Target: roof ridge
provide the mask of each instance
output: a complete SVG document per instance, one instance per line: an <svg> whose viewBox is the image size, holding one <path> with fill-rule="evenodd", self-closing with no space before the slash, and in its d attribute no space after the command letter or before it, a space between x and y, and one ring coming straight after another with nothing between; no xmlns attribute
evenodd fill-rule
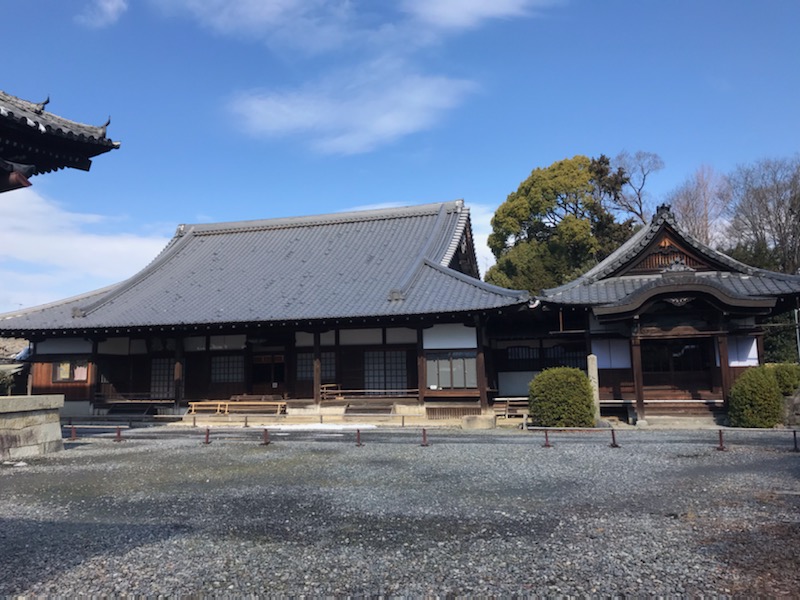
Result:
<svg viewBox="0 0 800 600"><path fill-rule="evenodd" d="M530 298L530 293L525 290L515 290L494 285L440 264L427 258L423 260L423 266L429 266L442 273L456 279L474 286L478 289L508 297L517 298L521 300Z"/></svg>
<svg viewBox="0 0 800 600"><path fill-rule="evenodd" d="M462 200L457 209L458 215L458 219L451 238L447 247L439 263L446 267L452 260L464 235L464 232L469 224L471 230L470 209L464 205Z"/></svg>
<svg viewBox="0 0 800 600"><path fill-rule="evenodd" d="M456 207L463 200L455 200L446 202L399 206L375 209L358 210L324 214L320 215L303 215L299 216L212 223L205 223L184 225L192 228L194 235L208 235L246 231L260 231L272 229L280 229L355 222L364 222L394 218L404 218L436 213L444 207Z"/></svg>
<svg viewBox="0 0 800 600"><path fill-rule="evenodd" d="M14 311L9 311L4 313L0 313L0 321L21 317L45 310L78 302L96 296L100 296L110 292L120 284L118 282L110 285L66 298Z"/></svg>
<svg viewBox="0 0 800 600"><path fill-rule="evenodd" d="M187 232L185 226L180 225L173 237L164 248L149 264L129 278L113 286L107 293L88 305L81 307L74 307L72 318L80 318L85 317L105 305L152 275L160 266L166 262L184 246L189 242L191 230Z"/></svg>

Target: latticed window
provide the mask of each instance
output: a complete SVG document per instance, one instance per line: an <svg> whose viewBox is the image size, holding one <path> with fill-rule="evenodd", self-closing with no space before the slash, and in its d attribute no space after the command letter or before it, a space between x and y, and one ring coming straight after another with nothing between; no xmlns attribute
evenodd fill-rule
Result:
<svg viewBox="0 0 800 600"><path fill-rule="evenodd" d="M545 349L545 368L565 366L577 368L585 370L587 367L587 353L583 343L565 343Z"/></svg>
<svg viewBox="0 0 800 600"><path fill-rule="evenodd" d="M153 358L151 361L151 383L150 388L151 397L164 399L169 398L174 398L175 394L175 383L174 379L175 373L175 358Z"/></svg>
<svg viewBox="0 0 800 600"><path fill-rule="evenodd" d="M477 388L477 363L475 351L445 351L441 352L428 352L426 357L427 363L427 388L432 389L462 389Z"/></svg>
<svg viewBox="0 0 800 600"><path fill-rule="evenodd" d="M514 346L506 349L506 356L502 366L505 370L517 370L522 371L537 370L539 362L539 348L528 346Z"/></svg>
<svg viewBox="0 0 800 600"><path fill-rule="evenodd" d="M240 355L224 355L222 356L212 356L211 361L211 370L210 374L212 383L240 383L244 382L245 378L244 357Z"/></svg>
<svg viewBox="0 0 800 600"><path fill-rule="evenodd" d="M373 390L377 392L381 390L401 390L406 389L408 380L406 358L406 352L401 350L395 351L365 351L364 356L364 381L366 390Z"/></svg>
<svg viewBox="0 0 800 600"><path fill-rule="evenodd" d="M336 381L336 367L335 352L331 351L321 352L321 378L323 383L331 383ZM297 361L296 365L298 381L313 381L313 353L309 352L304 352L297 355Z"/></svg>

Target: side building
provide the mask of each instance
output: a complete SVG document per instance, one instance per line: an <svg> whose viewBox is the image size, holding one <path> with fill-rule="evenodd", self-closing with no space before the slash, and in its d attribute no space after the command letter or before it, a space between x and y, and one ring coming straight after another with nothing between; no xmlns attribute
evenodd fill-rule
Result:
<svg viewBox="0 0 800 600"><path fill-rule="evenodd" d="M586 369L589 352L597 356L601 406L604 413L642 420L648 415L657 415L725 411L729 389L743 369L763 363L763 319L797 308L800 297L800 277L758 269L745 265L707 246L682 230L667 206L660 207L650 223L589 272L560 287L544 290L536 299L536 310L511 316L492 333L493 361L497 369L500 395L515 396L525 392L525 384L537 371L560 364Z"/></svg>
<svg viewBox="0 0 800 600"><path fill-rule="evenodd" d="M489 344L487 325L507 314L529 310L529 293L498 288L480 281L468 211L461 200L446 203L316 216L200 225L181 225L165 249L150 265L128 280L105 289L45 306L3 315L0 325L1 336L26 338L32 342L32 394L64 393L69 412L87 411L125 400L183 405L190 400L226 399L239 394L271 395L287 399L290 408L309 410L329 404L346 403L388 407L411 406L432 416L475 414L488 409L491 392L486 354Z"/></svg>

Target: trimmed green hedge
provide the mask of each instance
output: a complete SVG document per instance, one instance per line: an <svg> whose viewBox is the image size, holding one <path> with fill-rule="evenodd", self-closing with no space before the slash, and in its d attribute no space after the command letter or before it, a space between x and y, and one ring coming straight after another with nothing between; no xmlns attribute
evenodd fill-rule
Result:
<svg viewBox="0 0 800 600"><path fill-rule="evenodd" d="M770 366L778 384L781 394L785 396L792 396L800 387L800 365L788 363L779 363Z"/></svg>
<svg viewBox="0 0 800 600"><path fill-rule="evenodd" d="M592 388L588 377L580 368L558 367L543 371L532 380L529 387L529 403L531 417L534 425L546 427L594 427L594 409Z"/></svg>
<svg viewBox="0 0 800 600"><path fill-rule="evenodd" d="M783 398L774 373L771 368L764 366L750 367L737 380L731 389L729 399L729 417L731 425L737 427L746 427L769 428L781 423L783 419Z"/></svg>

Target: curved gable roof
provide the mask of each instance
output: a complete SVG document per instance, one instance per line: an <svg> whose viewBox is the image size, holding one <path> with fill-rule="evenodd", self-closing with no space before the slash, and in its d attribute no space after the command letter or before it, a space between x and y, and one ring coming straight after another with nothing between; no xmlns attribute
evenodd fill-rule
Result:
<svg viewBox="0 0 800 600"><path fill-rule="evenodd" d="M449 268L453 255L469 225L469 212L461 200L445 203L294 218L180 226L174 238L154 261L135 276L97 295L58 303L42 310L31 309L10 320L0 321L0 331L121 327L145 328L154 326L313 320L475 311L526 303L528 293L498 288Z"/></svg>
<svg viewBox="0 0 800 600"><path fill-rule="evenodd" d="M762 300L779 296L800 295L800 277L755 268L735 260L701 242L680 227L667 205L659 207L649 226L642 228L604 260L581 276L559 287L543 290L539 297L541 301L557 304L594 306L596 314L620 312L623 306L634 306L643 295L653 296L652 290L672 291L677 283L686 291L709 292L715 289L720 299L727 298L734 305L749 304L744 299L751 299L757 304L763 304ZM661 273L637 274L630 270L666 233L690 250L707 265L707 269L695 272L692 268L673 272L663 268ZM674 277L682 274L679 280Z"/></svg>

